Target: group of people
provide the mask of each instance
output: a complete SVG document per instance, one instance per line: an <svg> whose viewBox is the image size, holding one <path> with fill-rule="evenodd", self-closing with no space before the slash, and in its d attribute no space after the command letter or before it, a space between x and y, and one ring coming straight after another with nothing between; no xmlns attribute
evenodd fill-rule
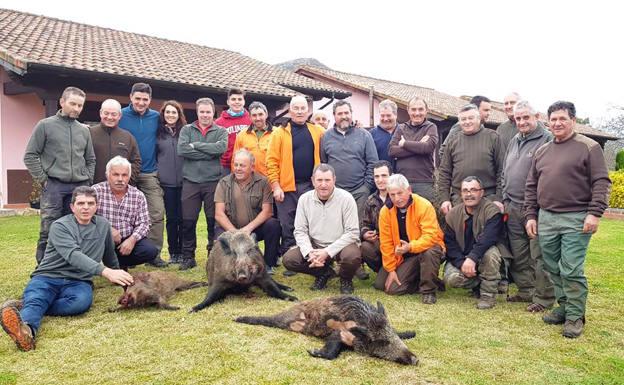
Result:
<svg viewBox="0 0 624 385"><path fill-rule="evenodd" d="M245 92L236 88L228 91L227 108L215 121L215 104L209 97L196 100L197 121L187 124L181 104L167 100L158 112L149 108L153 91L147 83L135 83L130 94L131 104L124 108L114 98L102 102L99 124L88 129L77 120L85 101L85 93L76 87L67 87L60 98L61 111L37 124L23 159L33 178L43 184L40 236L36 256L38 264L20 300L8 300L1 306L1 324L21 350L31 350L42 315L79 314L91 305L93 275L100 275L119 285L133 284L127 269L145 262L161 268L165 211L170 263L180 263L180 271L196 267L196 226L203 203L208 231L208 252L221 232L237 229L251 233L264 242L266 269L272 274L280 256L288 274L304 273L315 277L310 290L323 290L334 275L340 278L340 294L354 293L353 278L368 279L363 263L376 273L373 287L392 295L420 293L424 304L436 304L438 292L447 286L470 289L479 309L494 308L497 294L507 294L510 280L519 288L507 301L528 303L527 312L543 312L557 301L559 306L542 318L548 324L564 324L563 336L577 338L583 329L587 291L584 264L588 242L607 206L610 182L601 147L595 141L574 132L576 110L571 102L556 102L548 108L548 130L533 107L514 92L505 97L505 111L510 119L495 130L484 128L492 106L488 99L478 95L459 111L457 123L441 144L436 124L426 119L430 108L422 97L413 97L408 104L409 121L397 124L397 104L387 99L379 104L380 124L368 132L353 122L351 105L342 99L333 104L334 127L322 110L310 115L307 99L295 95L289 103L290 120L273 128L265 105L256 101L245 108Z"/></svg>

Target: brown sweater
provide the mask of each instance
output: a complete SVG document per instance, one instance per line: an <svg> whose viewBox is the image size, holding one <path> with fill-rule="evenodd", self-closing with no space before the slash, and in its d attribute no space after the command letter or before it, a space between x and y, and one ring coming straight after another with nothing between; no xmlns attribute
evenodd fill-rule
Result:
<svg viewBox="0 0 624 385"><path fill-rule="evenodd" d="M497 201L502 201L501 175L504 163L504 153L499 135L495 132L482 126L476 134L468 135L460 132L448 138L447 146L444 152L439 169L438 195L441 202L450 201L455 205L461 202L460 192L462 180L469 176L475 176L479 178L485 191L485 196Z"/></svg>
<svg viewBox="0 0 624 385"><path fill-rule="evenodd" d="M608 197L611 184L602 149L598 143L587 137L575 133L568 139L562 142L548 142L536 150L528 176L526 185L524 211L526 219L537 219L539 209L560 213L585 211L596 216L601 217L608 204Z"/></svg>
<svg viewBox="0 0 624 385"><path fill-rule="evenodd" d="M110 128L104 126L100 124L90 127L90 131L96 158L96 163L93 183L96 184L106 180L105 172L108 161L114 157L119 155L127 159L132 164L130 183L136 186L136 180L142 165L142 161L136 139L129 131L122 129L117 126Z"/></svg>
<svg viewBox="0 0 624 385"><path fill-rule="evenodd" d="M518 132L517 126L515 121L509 120L499 125L496 130L500 137L504 149L507 149L508 145L511 140Z"/></svg>
<svg viewBox="0 0 624 385"><path fill-rule="evenodd" d="M418 126L413 126L408 122L400 124L395 130L388 147L388 155L396 160L396 172L404 175L410 183L433 183L434 167L434 154L438 141L438 135L437 126L426 120ZM405 144L401 148L398 144L402 136L405 138ZM428 134L429 139L424 142L419 141Z"/></svg>

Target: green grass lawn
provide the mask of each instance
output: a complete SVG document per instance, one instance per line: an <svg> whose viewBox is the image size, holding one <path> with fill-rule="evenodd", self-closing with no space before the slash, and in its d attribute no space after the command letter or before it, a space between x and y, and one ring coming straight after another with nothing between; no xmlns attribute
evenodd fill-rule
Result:
<svg viewBox="0 0 624 385"><path fill-rule="evenodd" d="M396 330L416 330L417 337L405 342L420 359L420 366L408 367L348 352L333 361L311 358L305 350L322 346L321 340L277 329L239 324L232 321L237 315L274 314L293 304L268 297L259 291L253 298L233 296L198 313L188 314L187 310L204 298L207 289L201 288L177 294L169 303L183 307L178 311L164 311L153 309L108 313L107 308L115 305L123 290L100 278L95 279L94 303L89 313L74 317L45 317L39 332L36 350L26 353L18 351L10 338L0 332L0 384L177 384L200 383L249 384L594 384L624 384L624 221L602 220L599 231L592 239L586 268L590 291L587 306L587 324L581 337L575 341L561 337L561 326L544 325L540 315L524 312L525 304L506 303L504 296L499 296L494 310L480 312L464 290L450 290L440 294L435 306L421 304L419 295L391 297L371 288L372 281L355 281L355 293L372 303L381 299ZM39 223L39 217L0 218L0 300L19 297L35 265L34 255ZM296 289L294 295L302 300L338 294L338 282L334 279L322 293L309 291L312 278L307 276L283 277L280 270L275 279ZM199 251L199 267L179 274L193 280L204 280L205 252ZM131 271L153 270L143 265ZM199 246L205 251L205 239Z"/></svg>

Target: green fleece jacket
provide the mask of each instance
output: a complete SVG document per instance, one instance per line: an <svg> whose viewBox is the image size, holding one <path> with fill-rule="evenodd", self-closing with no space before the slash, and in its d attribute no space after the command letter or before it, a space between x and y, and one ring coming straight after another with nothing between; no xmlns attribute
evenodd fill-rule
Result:
<svg viewBox="0 0 624 385"><path fill-rule="evenodd" d="M213 124L204 136L200 130L197 121L186 125L181 130L178 142L178 155L184 158L182 171L183 179L196 183L215 182L220 179L221 169L221 156L226 151L228 143L228 133L223 127Z"/></svg>
<svg viewBox="0 0 624 385"><path fill-rule="evenodd" d="M95 168L95 156L90 133L87 127L80 123L76 119L64 116L63 117L60 110L56 115L43 119L37 124L26 148L23 160L33 179L41 183L45 182L50 176L66 183L71 183L87 181L92 185Z"/></svg>

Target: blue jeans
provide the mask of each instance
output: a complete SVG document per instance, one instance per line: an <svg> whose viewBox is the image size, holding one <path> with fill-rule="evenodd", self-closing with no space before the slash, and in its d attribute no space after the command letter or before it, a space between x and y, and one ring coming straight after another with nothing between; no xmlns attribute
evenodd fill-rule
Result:
<svg viewBox="0 0 624 385"><path fill-rule="evenodd" d="M53 278L42 276L35 276L29 282L24 290L22 301L23 306L20 313L22 318L33 330L35 336L42 320L43 315L56 316L78 315L85 312L90 308L93 298L93 293L91 284L87 282L83 281L67 279Z"/></svg>

